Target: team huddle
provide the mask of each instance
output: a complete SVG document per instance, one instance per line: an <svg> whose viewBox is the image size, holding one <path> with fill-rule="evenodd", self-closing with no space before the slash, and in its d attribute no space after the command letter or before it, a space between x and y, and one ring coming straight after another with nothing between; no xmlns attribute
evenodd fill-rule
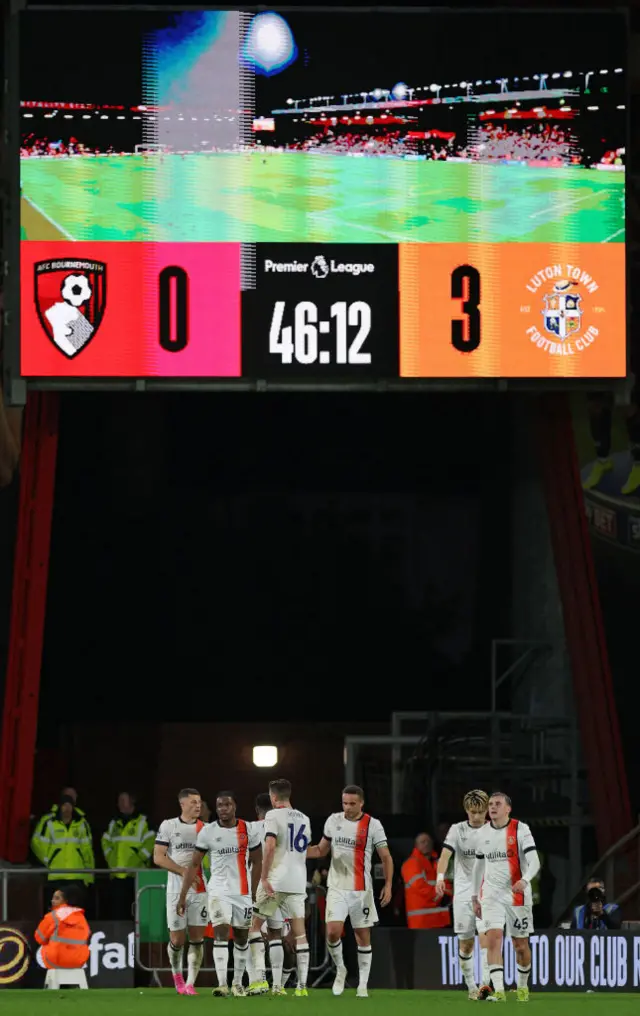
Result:
<svg viewBox="0 0 640 1016"><path fill-rule="evenodd" d="M342 953L342 932L349 916L357 942L359 977L357 997L366 997L372 956L370 930L378 921L370 868L374 848L383 864L385 882L379 903L385 907L391 899L393 864L381 823L364 812L364 796L360 787L347 786L342 793L342 811L327 818L320 844L311 845L311 825L308 816L291 805L291 784L285 779L271 781L268 792L256 798L257 821L250 822L237 818L233 792L221 791L216 798L217 820L206 825L200 820L201 796L192 787L179 791L180 816L161 823L154 851L154 863L168 871L166 906L170 940L168 948L174 983L178 994L194 995L196 980L202 963L204 932L210 922L214 935L214 962L218 983L214 996L245 996L244 976L247 971L250 995L267 993L266 952L268 947L273 995L286 995L282 982L284 953L283 930L287 924L294 938L298 981L295 996L308 996L309 948L306 932L307 859L331 856L326 909L327 945L336 968L333 993L340 996L345 988L347 972ZM229 989L227 972L228 945L233 928L233 979ZM183 954L188 933L187 980L183 974ZM210 868L207 881L203 869Z"/></svg>
<svg viewBox="0 0 640 1016"><path fill-rule="evenodd" d="M366 998L372 959L371 930L378 920L371 873L373 850L377 852L383 867L384 883L379 902L387 907L392 895L393 863L382 824L364 811L363 789L348 785L342 792L342 811L328 817L319 843L312 846L310 818L291 804L291 783L275 779L256 800L257 822L237 818L234 793L222 790L216 797L217 820L207 824L200 820L201 796L191 787L179 792L181 816L163 821L157 835L153 861L168 872L166 906L170 940L168 948L174 983L178 994L193 995L203 956L203 941L208 924L212 925L214 962L218 983L213 995L259 995L270 991L266 973L268 948L272 995L286 995L283 983L284 955L283 930L288 926L294 939L298 982L295 996L308 996L309 948L306 931L307 860L330 857L326 911L327 949L335 967L333 995L344 993L347 975L342 946L344 924L348 916L356 939L358 962L357 997ZM454 898L454 927L459 943L461 969L471 1000L505 1001L502 954L504 928L514 941L518 972L517 1001L527 1002L531 959L528 938L533 929L531 881L541 868L530 828L511 817L511 801L506 794L473 790L463 798L468 820L450 826L438 865L436 894L443 896L448 866L453 862ZM479 987L474 978L473 948L476 931L480 937L483 982ZM233 933L233 978L229 988L227 970L231 929ZM183 956L188 934L187 979L183 973ZM249 981L248 992L244 985L245 972Z"/></svg>

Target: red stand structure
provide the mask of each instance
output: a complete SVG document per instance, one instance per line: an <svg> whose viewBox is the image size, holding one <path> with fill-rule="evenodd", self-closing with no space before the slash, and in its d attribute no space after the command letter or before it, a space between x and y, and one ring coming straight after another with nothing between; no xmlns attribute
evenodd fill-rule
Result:
<svg viewBox="0 0 640 1016"><path fill-rule="evenodd" d="M623 756L623 751L593 559L575 443L569 397L563 394L546 396L540 399L537 428L542 476L559 589L562 602L567 645L573 677L575 706L579 722L599 849L602 854L628 832L634 825Z"/></svg>
<svg viewBox="0 0 640 1016"><path fill-rule="evenodd" d="M29 828L38 718L38 706L46 605L50 544L58 438L59 396L55 393L30 393L26 405L20 469L19 510L15 546L9 644L0 750L0 856L11 862L23 862L27 856L29 844Z"/></svg>

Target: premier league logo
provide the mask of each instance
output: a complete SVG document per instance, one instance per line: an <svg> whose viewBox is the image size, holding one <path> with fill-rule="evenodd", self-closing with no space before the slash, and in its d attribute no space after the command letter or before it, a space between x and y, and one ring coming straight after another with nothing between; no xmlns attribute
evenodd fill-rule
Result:
<svg viewBox="0 0 640 1016"><path fill-rule="evenodd" d="M62 354L71 359L81 352L95 335L103 318L106 304L106 266L103 262L75 259L60 259L37 262L34 266L34 300L39 319L48 337Z"/></svg>
<svg viewBox="0 0 640 1016"><path fill-rule="evenodd" d="M555 284L552 292L545 295L544 300L543 320L545 329L558 340L563 341L579 331L583 314L581 307L581 295L574 293L570 293L570 289L577 284L569 280L561 280Z"/></svg>

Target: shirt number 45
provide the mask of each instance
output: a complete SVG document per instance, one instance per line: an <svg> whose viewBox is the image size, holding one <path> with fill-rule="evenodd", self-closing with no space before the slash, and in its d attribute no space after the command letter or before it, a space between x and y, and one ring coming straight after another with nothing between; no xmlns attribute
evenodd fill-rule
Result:
<svg viewBox="0 0 640 1016"><path fill-rule="evenodd" d="M297 830L292 822L288 824L289 841L288 850L300 853L305 853L308 847L309 840L305 833L306 824L302 824Z"/></svg>

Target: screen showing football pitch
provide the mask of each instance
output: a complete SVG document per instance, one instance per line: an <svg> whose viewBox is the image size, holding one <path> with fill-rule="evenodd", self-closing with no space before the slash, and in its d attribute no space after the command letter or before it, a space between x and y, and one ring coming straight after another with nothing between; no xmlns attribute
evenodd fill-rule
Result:
<svg viewBox="0 0 640 1016"><path fill-rule="evenodd" d="M310 10L211 11L66 10L20 14L20 190L21 276L20 375L27 378L260 379L295 383L446 378L617 378L626 373L625 306L626 22L620 13L413 12ZM65 38L64 56L51 40Z"/></svg>

